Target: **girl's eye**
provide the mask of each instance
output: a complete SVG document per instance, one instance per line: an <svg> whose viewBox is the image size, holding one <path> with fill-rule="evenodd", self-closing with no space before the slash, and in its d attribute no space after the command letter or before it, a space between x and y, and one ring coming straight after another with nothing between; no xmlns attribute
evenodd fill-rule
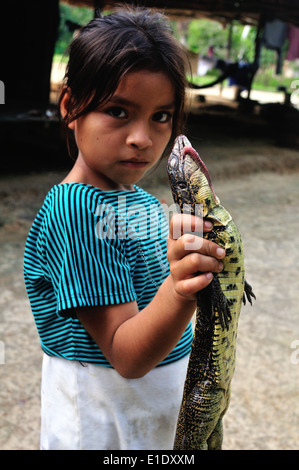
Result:
<svg viewBox="0 0 299 470"><path fill-rule="evenodd" d="M113 117L122 119L127 117L127 114L124 109L123 109L119 107L112 107L107 110L107 113Z"/></svg>
<svg viewBox="0 0 299 470"><path fill-rule="evenodd" d="M160 111L162 112L158 112L154 115L153 120L161 123L165 123L169 122L172 118L172 114L168 112L166 112Z"/></svg>

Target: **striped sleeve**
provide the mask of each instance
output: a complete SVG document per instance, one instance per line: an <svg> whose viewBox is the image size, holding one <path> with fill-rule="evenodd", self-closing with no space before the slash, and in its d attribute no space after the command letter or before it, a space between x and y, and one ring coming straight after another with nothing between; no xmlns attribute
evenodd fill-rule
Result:
<svg viewBox="0 0 299 470"><path fill-rule="evenodd" d="M57 300L57 313L63 316L69 314L68 310L76 307L119 304L136 300L130 272L130 268L121 243L117 238L101 238L97 237L95 228L97 223L96 208L99 203L98 195L88 188L76 185L64 186L57 186L58 196L58 201L54 204L47 230L47 245L44 250L44 254Z"/></svg>

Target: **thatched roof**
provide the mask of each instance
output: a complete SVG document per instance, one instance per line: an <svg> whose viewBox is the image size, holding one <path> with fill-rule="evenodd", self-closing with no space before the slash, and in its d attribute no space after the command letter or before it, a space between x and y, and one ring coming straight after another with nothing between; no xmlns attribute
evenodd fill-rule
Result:
<svg viewBox="0 0 299 470"><path fill-rule="evenodd" d="M242 23L256 25L261 17L265 15L274 17L283 21L299 26L299 0L139 0L138 4L153 8L163 9L167 15L178 17L180 16L196 18L208 18L225 23L236 20ZM98 7L104 10L113 8L117 5L124 3L129 4L130 0L125 1L115 0L62 0L66 3L73 5L81 6L85 5L93 8Z"/></svg>

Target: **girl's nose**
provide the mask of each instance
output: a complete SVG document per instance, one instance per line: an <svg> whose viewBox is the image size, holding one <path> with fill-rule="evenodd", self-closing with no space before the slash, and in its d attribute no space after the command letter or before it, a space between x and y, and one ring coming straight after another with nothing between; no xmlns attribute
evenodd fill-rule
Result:
<svg viewBox="0 0 299 470"><path fill-rule="evenodd" d="M152 146L152 142L148 125L144 123L135 123L132 127L127 137L127 145L132 146L141 150Z"/></svg>

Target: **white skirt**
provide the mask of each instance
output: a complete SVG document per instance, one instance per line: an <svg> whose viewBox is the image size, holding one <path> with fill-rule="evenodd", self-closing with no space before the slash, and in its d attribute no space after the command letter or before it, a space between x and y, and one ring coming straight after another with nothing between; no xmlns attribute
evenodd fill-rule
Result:
<svg viewBox="0 0 299 470"><path fill-rule="evenodd" d="M188 357L167 365L156 368L140 379L124 379L113 369L101 366L73 361L44 354L42 376L41 403L41 450L168 450L172 449L188 362Z"/></svg>

